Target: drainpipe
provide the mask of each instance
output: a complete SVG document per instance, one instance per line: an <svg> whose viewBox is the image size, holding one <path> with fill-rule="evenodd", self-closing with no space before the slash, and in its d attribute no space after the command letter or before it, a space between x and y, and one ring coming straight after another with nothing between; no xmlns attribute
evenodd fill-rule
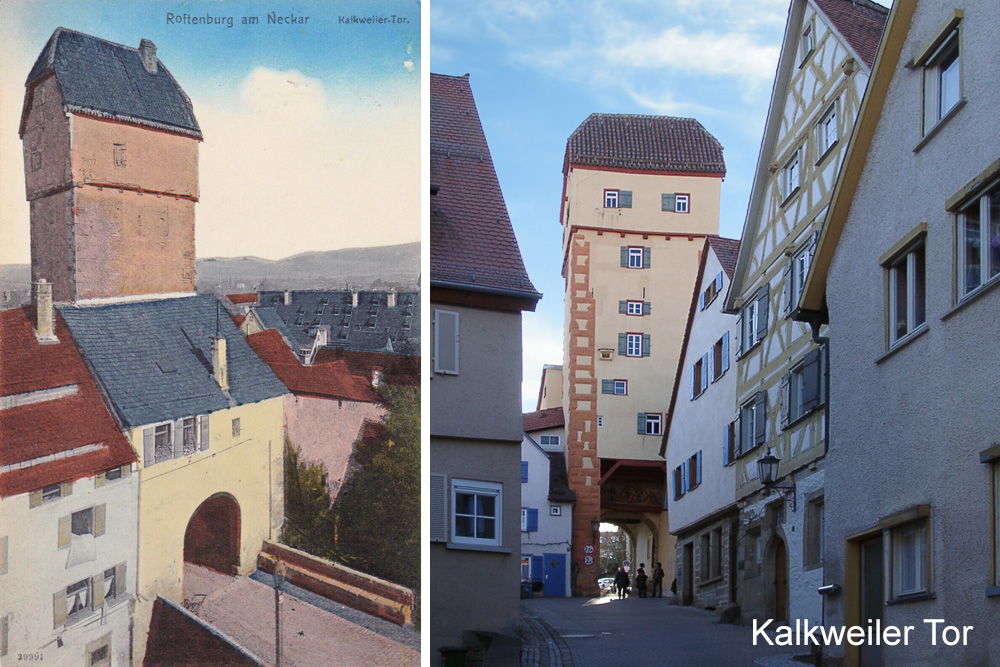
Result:
<svg viewBox="0 0 1000 667"><path fill-rule="evenodd" d="M823 348L824 364L824 396L825 400L824 413L824 460L828 453L830 441L830 342L829 336L819 336L819 330L823 323L819 317L812 316L808 320L812 334L812 340ZM824 663L823 654L823 644L813 646L813 652L815 663L818 667L822 667ZM825 607L827 595L821 595L821 626L825 627ZM827 586L826 577L827 571L824 564L823 581L823 587Z"/></svg>

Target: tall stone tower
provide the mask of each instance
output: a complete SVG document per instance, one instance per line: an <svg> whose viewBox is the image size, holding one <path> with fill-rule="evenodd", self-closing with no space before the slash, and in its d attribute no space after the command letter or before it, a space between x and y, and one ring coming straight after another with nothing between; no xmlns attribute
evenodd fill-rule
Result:
<svg viewBox="0 0 1000 667"><path fill-rule="evenodd" d="M664 505L665 463L658 453L704 238L719 230L721 181L726 173L721 144L695 119L654 116L592 114L569 136L565 158L562 209L565 303L563 408L566 422L568 479L578 498L573 515L573 557L576 594L597 595L600 546L591 521L616 523L631 535L636 565L662 561L666 572L673 572L673 548Z"/></svg>
<svg viewBox="0 0 1000 667"><path fill-rule="evenodd" d="M19 133L22 139L31 230L32 280L46 279L53 284L54 300L63 302L136 295L193 292L195 288L194 253L194 208L198 198L198 144L203 138L189 98L156 57L156 45L144 38L137 49L65 29L57 28L28 75Z"/></svg>

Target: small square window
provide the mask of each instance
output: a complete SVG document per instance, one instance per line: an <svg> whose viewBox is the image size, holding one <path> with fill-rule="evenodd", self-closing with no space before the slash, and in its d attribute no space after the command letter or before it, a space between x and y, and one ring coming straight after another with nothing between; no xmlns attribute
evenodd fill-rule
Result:
<svg viewBox="0 0 1000 667"><path fill-rule="evenodd" d="M619 208L619 190L604 190L604 208Z"/></svg>
<svg viewBox="0 0 1000 667"><path fill-rule="evenodd" d="M71 514L71 531L73 535L82 535L93 534L94 530L94 512L92 507Z"/></svg>
<svg viewBox="0 0 1000 667"><path fill-rule="evenodd" d="M661 435L661 415L657 413L645 413L645 435Z"/></svg>
<svg viewBox="0 0 1000 667"><path fill-rule="evenodd" d="M627 380L614 380L613 391L614 395L627 395Z"/></svg>
<svg viewBox="0 0 1000 667"><path fill-rule="evenodd" d="M925 246L922 240L887 265L889 292L889 346L894 346L924 325L926 321L925 286Z"/></svg>
<svg viewBox="0 0 1000 667"><path fill-rule="evenodd" d="M644 252L642 247L628 247L628 268L643 268L643 256Z"/></svg>
<svg viewBox="0 0 1000 667"><path fill-rule="evenodd" d="M117 467L105 471L104 475L106 481L112 481L117 480L122 478L123 474L123 467Z"/></svg>
<svg viewBox="0 0 1000 667"><path fill-rule="evenodd" d="M543 435L539 437L539 444L543 446L558 446L560 443L560 435Z"/></svg>
<svg viewBox="0 0 1000 667"><path fill-rule="evenodd" d="M62 497L62 486L61 482L56 484L48 485L42 487L41 497L42 501L46 501Z"/></svg>
<svg viewBox="0 0 1000 667"><path fill-rule="evenodd" d="M796 150L790 159L786 162L781 171L779 186L782 200L786 200L792 196L799 188L801 184L800 155L800 150Z"/></svg>
<svg viewBox="0 0 1000 667"><path fill-rule="evenodd" d="M626 356L635 357L639 357L643 356L643 338L642 334L627 333L626 336Z"/></svg>
<svg viewBox="0 0 1000 667"><path fill-rule="evenodd" d="M689 213L689 207L690 195L684 194L676 194L675 199L675 212L680 213Z"/></svg>
<svg viewBox="0 0 1000 667"><path fill-rule="evenodd" d="M551 505L550 508L550 516L562 516L562 507L558 505Z"/></svg>
<svg viewBox="0 0 1000 667"><path fill-rule="evenodd" d="M627 301L627 308L626 313L629 315L637 315L641 316L643 313L643 301Z"/></svg>
<svg viewBox="0 0 1000 667"><path fill-rule="evenodd" d="M815 46L815 32L814 25L811 21L803 31L800 42L800 62L804 64L805 61L814 50Z"/></svg>
<svg viewBox="0 0 1000 667"><path fill-rule="evenodd" d="M960 43L958 30L953 30L923 64L923 90L924 118L923 131L925 135L941 121L960 101L961 83Z"/></svg>
<svg viewBox="0 0 1000 667"><path fill-rule="evenodd" d="M454 542L474 544L501 545L501 530L502 484L454 479L452 483L452 533Z"/></svg>
<svg viewBox="0 0 1000 667"><path fill-rule="evenodd" d="M821 158L836 144L839 138L839 133L837 117L837 106L835 102L821 118L817 126L817 137L818 153Z"/></svg>

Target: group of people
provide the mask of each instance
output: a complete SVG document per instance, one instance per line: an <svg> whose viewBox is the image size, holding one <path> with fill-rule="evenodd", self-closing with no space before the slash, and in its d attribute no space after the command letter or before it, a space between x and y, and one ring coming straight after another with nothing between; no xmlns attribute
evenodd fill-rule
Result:
<svg viewBox="0 0 1000 667"><path fill-rule="evenodd" d="M662 597L663 582L665 574L661 563L657 562L653 574L652 593L647 597L647 589L648 577L644 568L644 563L640 563L635 575L635 584L640 598L653 597ZM629 574L624 567L620 565L614 579L613 587L619 599L624 599L629 593L631 582Z"/></svg>

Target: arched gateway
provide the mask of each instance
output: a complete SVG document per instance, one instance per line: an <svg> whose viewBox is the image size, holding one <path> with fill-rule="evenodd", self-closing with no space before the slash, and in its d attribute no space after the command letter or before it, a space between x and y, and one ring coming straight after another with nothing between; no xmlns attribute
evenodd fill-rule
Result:
<svg viewBox="0 0 1000 667"><path fill-rule="evenodd" d="M221 493L212 496L203 502L191 517L185 533L184 544L184 561L210 568L224 574L231 575L237 574L239 563L240 539L240 509L236 500L229 494Z"/></svg>

